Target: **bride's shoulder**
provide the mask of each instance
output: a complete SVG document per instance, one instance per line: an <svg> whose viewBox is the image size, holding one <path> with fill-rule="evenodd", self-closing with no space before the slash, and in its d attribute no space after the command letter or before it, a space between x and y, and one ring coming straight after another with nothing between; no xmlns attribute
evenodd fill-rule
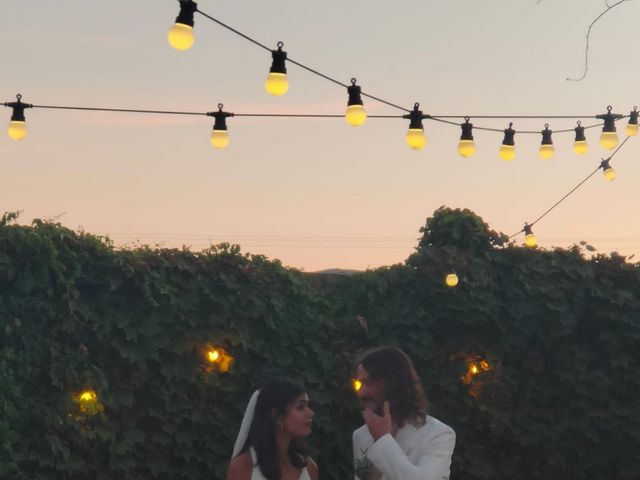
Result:
<svg viewBox="0 0 640 480"><path fill-rule="evenodd" d="M308 472L311 479L312 480L318 480L319 476L319 470L317 465L315 461L310 457L306 457L305 459L307 467Z"/></svg>
<svg viewBox="0 0 640 480"><path fill-rule="evenodd" d="M235 457L231 462L227 473L226 480L248 480L251 478L253 467L253 462L251 456L249 452L245 452Z"/></svg>

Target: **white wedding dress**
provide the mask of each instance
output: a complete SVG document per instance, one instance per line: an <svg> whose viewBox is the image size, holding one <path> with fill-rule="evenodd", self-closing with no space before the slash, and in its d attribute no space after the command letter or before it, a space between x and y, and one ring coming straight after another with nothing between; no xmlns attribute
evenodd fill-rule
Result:
<svg viewBox="0 0 640 480"><path fill-rule="evenodd" d="M257 464L257 456L255 450L252 448L250 448L250 452L252 460L254 466L252 472L251 480L266 480L259 467ZM302 472L298 480L311 480L306 466L302 471Z"/></svg>

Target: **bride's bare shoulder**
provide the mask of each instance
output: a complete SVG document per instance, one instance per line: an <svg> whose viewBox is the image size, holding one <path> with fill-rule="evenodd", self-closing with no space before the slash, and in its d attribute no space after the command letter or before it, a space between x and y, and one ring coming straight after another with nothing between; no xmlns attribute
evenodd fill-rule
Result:
<svg viewBox="0 0 640 480"><path fill-rule="evenodd" d="M235 457L230 464L227 473L226 480L250 480L253 468L253 462L249 452L245 452Z"/></svg>

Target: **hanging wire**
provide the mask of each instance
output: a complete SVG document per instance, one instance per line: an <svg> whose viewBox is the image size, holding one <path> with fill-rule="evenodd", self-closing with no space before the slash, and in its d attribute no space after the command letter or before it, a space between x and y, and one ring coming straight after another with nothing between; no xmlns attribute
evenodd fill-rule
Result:
<svg viewBox="0 0 640 480"><path fill-rule="evenodd" d="M533 222L526 224L530 227L534 226L538 222L553 210L561 203L578 189L596 173L603 167L599 166L566 194ZM608 158L605 160L610 161L620 149L627 141L631 137L627 136ZM508 238L510 239L524 232L524 228Z"/></svg>

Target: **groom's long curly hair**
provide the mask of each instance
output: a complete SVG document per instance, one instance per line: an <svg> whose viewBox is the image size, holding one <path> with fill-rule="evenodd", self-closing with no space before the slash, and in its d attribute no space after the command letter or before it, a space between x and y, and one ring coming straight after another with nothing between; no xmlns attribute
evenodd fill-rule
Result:
<svg viewBox="0 0 640 480"><path fill-rule="evenodd" d="M360 363L372 379L382 379L384 386L385 397L390 405L390 412L395 421L401 426L408 422L418 426L424 425L426 421L428 403L420 380L408 355L398 348L391 346L386 346L373 349L365 353Z"/></svg>
<svg viewBox="0 0 640 480"><path fill-rule="evenodd" d="M267 480L279 480L281 476L280 467L278 463L276 437L276 421L275 416L285 415L294 400L305 392L304 387L286 380L274 379L266 382L260 390L253 419L247 440L242 451L248 451L250 447L254 448L257 458L257 463L262 473ZM300 439L292 439L288 453L291 464L298 468L304 468L306 464L306 448Z"/></svg>

